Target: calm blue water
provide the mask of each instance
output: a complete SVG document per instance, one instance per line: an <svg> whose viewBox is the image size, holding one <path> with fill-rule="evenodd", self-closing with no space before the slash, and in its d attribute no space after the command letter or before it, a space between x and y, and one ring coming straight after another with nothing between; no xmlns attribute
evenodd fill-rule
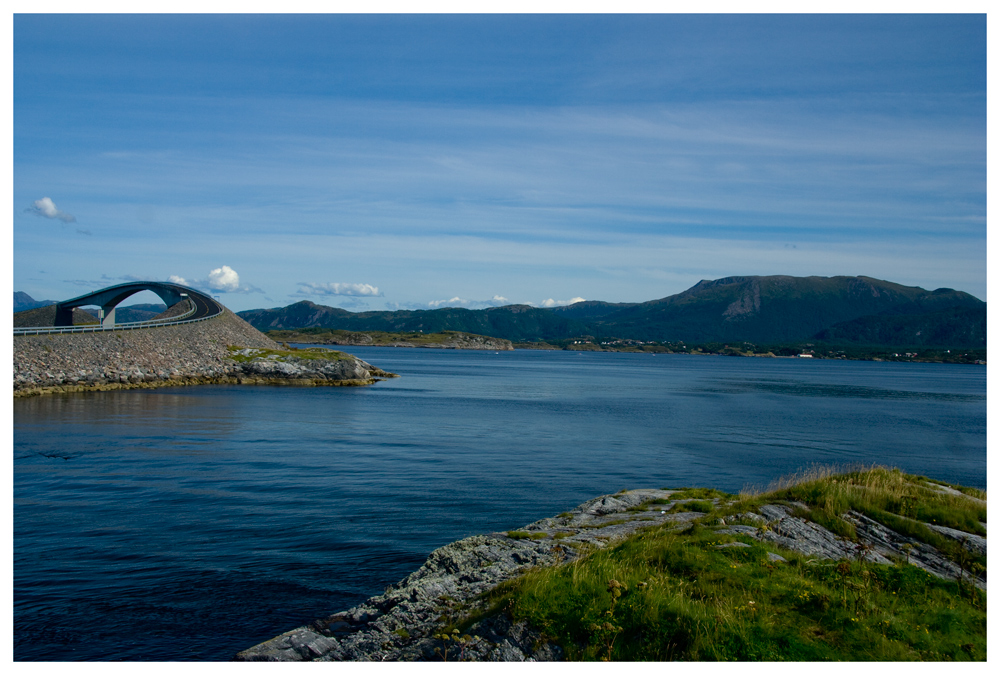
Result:
<svg viewBox="0 0 1000 675"><path fill-rule="evenodd" d="M14 401L14 659L19 660L228 660L240 649L359 602L416 569L432 549L467 535L513 528L564 511L592 497L626 488L705 485L733 492L815 463L882 463L956 483L986 488L986 368L969 366L527 351L488 353L359 347L351 352L403 377L363 388L198 387L42 397Z"/></svg>

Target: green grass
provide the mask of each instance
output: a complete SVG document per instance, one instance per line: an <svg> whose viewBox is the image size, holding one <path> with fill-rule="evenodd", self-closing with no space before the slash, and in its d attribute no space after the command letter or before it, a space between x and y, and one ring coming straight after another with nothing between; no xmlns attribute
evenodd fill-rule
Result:
<svg viewBox="0 0 1000 675"><path fill-rule="evenodd" d="M628 507L626 511L633 512L643 512L651 510L651 507L662 505L671 504L673 500L666 498L658 498L646 501L634 506Z"/></svg>
<svg viewBox="0 0 1000 675"><path fill-rule="evenodd" d="M690 512L709 513L715 508L713 502L698 500L691 500L693 501L677 502L670 510L670 512Z"/></svg>
<svg viewBox="0 0 1000 675"><path fill-rule="evenodd" d="M617 518L607 521L605 521L592 524L586 524L576 525L575 527L580 530L602 529L608 527L624 524L630 522L631 519L625 518Z"/></svg>
<svg viewBox="0 0 1000 675"><path fill-rule="evenodd" d="M906 563L888 567L860 561L813 560L745 537L723 535L697 522L682 532L661 528L646 530L613 547L592 551L568 565L539 568L497 587L487 595L492 611L506 611L513 619L526 621L562 647L570 660L812 661L829 660L869 661L986 660L986 594L969 585L942 580ZM901 527L912 519L901 511L975 529L981 505L962 497L932 491L916 477L878 467L841 474L814 471L786 481L769 494L746 493L738 504L713 511L713 515L747 510L766 501L802 501L815 519L833 519L848 509L859 510ZM770 562L768 552L779 552L788 562ZM746 543L747 547L717 547L735 541ZM923 537L933 538L934 533L924 527Z"/></svg>
<svg viewBox="0 0 1000 675"><path fill-rule="evenodd" d="M547 538L549 535L544 532L511 531L506 533L509 538L517 540L528 539L535 540Z"/></svg>
<svg viewBox="0 0 1000 675"><path fill-rule="evenodd" d="M710 488L685 488L673 492L670 496L670 500L678 500L697 499L701 500L722 499L734 499L736 496Z"/></svg>
<svg viewBox="0 0 1000 675"><path fill-rule="evenodd" d="M808 507L795 514L809 519L843 537L856 540L855 528L838 517L850 510L859 512L901 533L933 546L957 563L966 554L958 543L931 530L924 523L940 525L986 537L987 505L976 500L985 500L986 492L974 489L973 499L967 498L964 490L958 495L942 492L931 487L927 478L905 474L897 469L876 466L840 472L836 467L814 467L798 474L779 480L766 495L753 491L745 492L740 502L729 508L727 512L745 511L764 500L785 500L805 503ZM985 558L974 557L970 563L985 566Z"/></svg>
<svg viewBox="0 0 1000 675"><path fill-rule="evenodd" d="M768 563L766 546L755 542L748 548L716 548L717 543L732 540L704 528L694 528L687 534L673 534L663 530L647 533L564 566L537 569L496 589L491 596L495 607L506 610L517 620L525 620L562 646L571 660L794 660L969 660L986 658L985 594L938 579L915 567L864 565L857 562L809 564L801 557L783 552L789 563ZM612 579L620 585L618 599L608 590Z"/></svg>

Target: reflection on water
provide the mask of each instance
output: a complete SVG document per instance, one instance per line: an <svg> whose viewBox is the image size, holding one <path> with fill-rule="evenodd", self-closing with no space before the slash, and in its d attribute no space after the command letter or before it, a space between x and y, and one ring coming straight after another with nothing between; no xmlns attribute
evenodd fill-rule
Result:
<svg viewBox="0 0 1000 675"><path fill-rule="evenodd" d="M705 485L736 492L814 463L883 463L954 482L985 488L985 368L923 364L891 364L523 351L496 354L359 347L357 355L402 377L365 388L285 388L212 386L39 397L14 401L14 658L21 660L145 659L150 660L227 659L240 649L351 605L415 570L431 549L469 534L511 529L621 488Z"/></svg>

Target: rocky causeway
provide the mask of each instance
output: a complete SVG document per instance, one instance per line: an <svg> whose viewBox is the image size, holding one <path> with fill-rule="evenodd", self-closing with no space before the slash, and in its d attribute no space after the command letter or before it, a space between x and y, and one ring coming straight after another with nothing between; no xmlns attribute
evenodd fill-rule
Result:
<svg viewBox="0 0 1000 675"><path fill-rule="evenodd" d="M843 516L855 525L859 543L846 540L794 513L805 505L794 503L769 503L724 519L694 511L674 509L676 504L694 500L672 499L675 490L637 489L595 498L565 513L528 524L519 530L472 536L434 550L420 569L363 603L302 626L236 654L238 661L413 661L442 660L447 649L447 660L486 661L551 661L563 658L562 650L529 625L512 622L503 612L488 614L484 593L536 566L568 564L590 551L610 546L643 529L653 527L684 529L697 520L734 540L719 546L748 546L738 539L745 537L820 560L864 557L872 563L894 564L905 559L933 575L957 580L963 571L933 547L904 536L852 510ZM485 617L466 630L469 640L459 643L436 638L445 625L483 612ZM936 531L985 553L986 538L940 527ZM773 564L781 564L786 558L773 552L768 555ZM987 589L984 577L971 579L982 590Z"/></svg>
<svg viewBox="0 0 1000 675"><path fill-rule="evenodd" d="M395 376L350 355L324 349L325 358L316 358L315 354L285 350L227 309L222 315L197 323L100 332L17 335L13 337L13 388L15 397L43 394L204 384L258 384L316 386L346 386L371 384L379 379Z"/></svg>

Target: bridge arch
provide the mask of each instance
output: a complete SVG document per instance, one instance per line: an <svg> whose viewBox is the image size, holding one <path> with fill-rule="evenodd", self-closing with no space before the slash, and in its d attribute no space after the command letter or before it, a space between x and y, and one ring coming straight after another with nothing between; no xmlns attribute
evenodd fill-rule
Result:
<svg viewBox="0 0 1000 675"><path fill-rule="evenodd" d="M134 294L144 291L151 291L161 298L168 308L186 298L193 301L195 296L211 301L207 296L195 290L179 284L164 282L147 281L145 282L131 282L117 285L64 301L56 304L55 326L71 326L73 322L72 317L72 310L77 307L92 305L98 305L102 309L101 326L108 328L115 326L115 307Z"/></svg>

